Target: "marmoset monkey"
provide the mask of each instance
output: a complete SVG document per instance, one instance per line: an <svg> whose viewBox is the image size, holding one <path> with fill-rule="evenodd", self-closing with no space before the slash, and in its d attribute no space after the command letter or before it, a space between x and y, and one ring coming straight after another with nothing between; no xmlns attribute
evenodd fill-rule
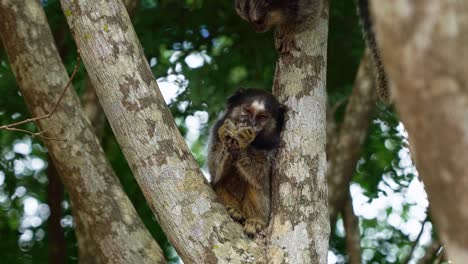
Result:
<svg viewBox="0 0 468 264"><path fill-rule="evenodd" d="M277 27L276 33L277 35L275 46L281 52L289 52L291 48L296 46L292 38L291 33L299 25L307 19L311 17L318 17L322 9L323 0L235 0L235 8L238 15L243 19L252 24L257 32L264 32L273 27Z"/></svg>
<svg viewBox="0 0 468 264"><path fill-rule="evenodd" d="M283 128L285 108L272 94L261 90L253 89L240 89L228 99L225 114L213 127L208 152L208 166L212 179L211 183L215 191L233 219L244 225L245 232L251 237L265 228L269 221L270 207L270 177L272 165L275 160L277 150L280 144L280 134Z"/></svg>
<svg viewBox="0 0 468 264"><path fill-rule="evenodd" d="M294 41L291 37L291 31L309 17L318 17L323 5L323 0L235 0L235 8L238 15L251 24L257 32L264 32L273 27L277 27L277 38L276 47L281 53L289 52L292 47L296 47ZM387 103L390 103L390 94L387 76L382 63L376 40L370 8L370 0L357 0L358 8L358 13L364 34L364 39L372 54L373 67L377 85L377 92L381 100Z"/></svg>

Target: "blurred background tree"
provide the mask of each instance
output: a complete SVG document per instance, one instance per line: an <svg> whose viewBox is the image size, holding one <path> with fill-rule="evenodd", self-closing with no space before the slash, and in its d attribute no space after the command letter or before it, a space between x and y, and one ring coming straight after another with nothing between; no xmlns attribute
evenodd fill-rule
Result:
<svg viewBox="0 0 468 264"><path fill-rule="evenodd" d="M133 23L155 77L181 132L199 164L203 166L206 156L205 147L210 127L219 115L226 98L239 87L256 87L270 90L276 61L272 32L258 35L235 14L232 1L199 0L171 1L141 0L139 7L133 16ZM366 140L350 188L355 213L359 220L359 230L362 263L415 263L423 257L433 261L440 246L436 234L428 217L428 201L410 157L405 129L391 107L379 103L375 108ZM60 248L66 252L67 263L77 263L78 252L74 230L74 224L67 196L51 192L47 185L54 184L48 172L47 150L39 139L26 134L1 130L0 135L0 250L4 263L56 263L48 254L52 239L52 229L60 228L65 242ZM339 124L343 120L347 99L351 92L364 47L353 1L333 1L330 8L330 29L329 33L327 87L330 106L337 106L331 119ZM109 126L105 125L102 137L103 147L127 193L148 229L164 250L168 261L176 263L180 260L162 232L135 181ZM11 71L4 51L0 46L0 124L7 124L30 117ZM65 65L71 71L76 61L76 49L67 27L59 2L55 0L42 0ZM343 221L340 215L330 241L329 263L348 263ZM85 92L85 71L82 67L73 84L79 95ZM61 205L60 221L48 223L51 213L50 199ZM33 123L22 128L35 130Z"/></svg>

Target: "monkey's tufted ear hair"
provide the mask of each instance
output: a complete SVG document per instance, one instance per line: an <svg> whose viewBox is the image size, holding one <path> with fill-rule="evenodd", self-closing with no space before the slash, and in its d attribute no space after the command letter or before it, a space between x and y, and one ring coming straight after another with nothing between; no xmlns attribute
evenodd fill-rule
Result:
<svg viewBox="0 0 468 264"><path fill-rule="evenodd" d="M278 108L280 112L284 113L283 114L287 112L288 111L288 107L286 105L282 104L280 104Z"/></svg>
<svg viewBox="0 0 468 264"><path fill-rule="evenodd" d="M285 122L285 115L288 110L288 107L286 105L282 104L280 104L278 108L278 112L277 127L280 131L282 130Z"/></svg>
<svg viewBox="0 0 468 264"><path fill-rule="evenodd" d="M236 92L227 99L227 106L230 107L237 103L239 101L246 91L246 89L244 88L239 88Z"/></svg>

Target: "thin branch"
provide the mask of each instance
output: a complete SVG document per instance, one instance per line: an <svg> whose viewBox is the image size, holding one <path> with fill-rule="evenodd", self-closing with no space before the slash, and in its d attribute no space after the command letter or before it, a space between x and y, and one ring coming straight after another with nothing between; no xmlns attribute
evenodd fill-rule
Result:
<svg viewBox="0 0 468 264"><path fill-rule="evenodd" d="M372 118L372 114L377 98L374 87L374 80L371 69L369 64L370 58L369 52L366 51L358 70L353 89L346 107L344 119L339 128L330 128L335 130L334 134L329 132L328 139L330 143L327 147L329 158L328 183L330 221L332 233L335 227L338 213L343 210L346 200L346 191L354 174L357 162L360 156L361 148L368 132L368 128ZM333 118L329 116L330 121Z"/></svg>
<svg viewBox="0 0 468 264"><path fill-rule="evenodd" d="M47 203L50 209L50 216L48 220L49 248L49 264L61 264L66 263L66 246L66 242L63 230L60 224L62 213L61 203L64 197L64 187L61 181L57 170L50 155L48 155L48 161L47 174L48 178L47 195Z"/></svg>
<svg viewBox="0 0 468 264"><path fill-rule="evenodd" d="M44 115L27 119L21 121L6 125L0 126L0 129L11 131L15 131L27 133L33 136L37 136L45 139L56 140L65 140L63 139L56 139L47 137L42 134L47 130L43 130L38 132L32 132L27 130L16 128L17 126L28 123L50 118L56 111L65 94L77 73L80 65L81 59L80 55L78 52L76 64L71 75L60 96L58 100L55 104L52 110L48 113Z"/></svg>
<svg viewBox="0 0 468 264"><path fill-rule="evenodd" d="M50 128L42 130L38 132L33 132L23 129L21 129L13 127L8 127L3 129L10 131L12 131L23 132L29 134L33 137L39 137L43 139L58 141L66 141L66 139L61 139L49 137L43 135L46 131L50 130Z"/></svg>
<svg viewBox="0 0 468 264"><path fill-rule="evenodd" d="M404 263L409 263L412 258L412 256L415 250L419 243L419 241L423 233L425 225L428 221L429 220L427 216L422 223L422 225L420 231L418 235L413 243L411 250L409 254L404 261L401 262Z"/></svg>
<svg viewBox="0 0 468 264"><path fill-rule="evenodd" d="M359 220L354 211L353 207L352 198L348 188L348 193L346 203L343 209L343 219L346 235L346 248L348 259L350 264L358 264L362 262L362 253L360 244L361 238L359 228Z"/></svg>

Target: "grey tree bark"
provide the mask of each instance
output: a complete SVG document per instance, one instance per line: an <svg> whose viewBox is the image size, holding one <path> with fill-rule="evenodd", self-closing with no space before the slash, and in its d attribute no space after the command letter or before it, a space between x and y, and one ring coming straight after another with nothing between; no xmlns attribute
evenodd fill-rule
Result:
<svg viewBox="0 0 468 264"><path fill-rule="evenodd" d="M377 39L382 53L383 61L391 81L397 109L408 132L416 154L416 163L428 193L433 220L448 253L448 259L455 263L464 263L468 258L468 233L466 227L468 220L468 210L466 206L468 202L468 128L468 5L468 1L408 0L400 1L373 1L372 8L376 23Z"/></svg>
<svg viewBox="0 0 468 264"><path fill-rule="evenodd" d="M289 53L280 54L276 67L273 89L275 95L289 108L287 113L286 124L282 137L282 146L279 152L272 181L272 202L271 229L268 246L268 255L271 263L327 263L329 232L329 220L327 204L326 161L326 71L328 24L329 11L328 6L328 1L324 1L323 8L319 18L310 18L302 32L295 33L294 38L300 50L293 50Z"/></svg>
<svg viewBox="0 0 468 264"><path fill-rule="evenodd" d="M80 250L88 250L85 241L91 240L98 247L93 249L92 254L85 254L79 256L93 256L92 259L79 259L84 263L164 263L165 261L161 250L144 226L113 172L89 124L80 109L80 103L74 90L70 88L52 117L36 122L39 129L47 131L46 136L61 140L44 139L50 155L70 195L78 233L83 230L86 239L79 239ZM14 73L27 105L33 116L40 116L49 112L55 104L68 80L68 75L61 61L43 10L38 1L32 0L6 0L0 2L0 35Z"/></svg>
<svg viewBox="0 0 468 264"><path fill-rule="evenodd" d="M103 135L106 122L106 118L94 88L89 78L90 77L86 77L85 84L85 90L81 98L82 109L84 113L89 120L98 139L101 140Z"/></svg>
<svg viewBox="0 0 468 264"><path fill-rule="evenodd" d="M138 183L163 229L185 263L265 263L262 248L246 237L240 225L232 221L224 208L219 202L202 174L179 132L159 90L137 38L127 13L121 1L96 0L91 4L85 1L68 1L62 0L61 4L82 56L90 78L111 126Z"/></svg>
<svg viewBox="0 0 468 264"><path fill-rule="evenodd" d="M104 132L105 126L107 121L94 89L88 76L86 76L85 83L85 90L81 98L82 110L90 122L96 136L102 143ZM135 13L139 5L140 0L122 0L127 9L127 12L131 15ZM80 254L81 259L91 259L94 253L89 251L85 252L81 249ZM87 249L95 247L93 241L89 239L85 241ZM69 29L67 24L62 25L60 26L66 28L62 31L69 33ZM64 54L62 53L61 48L67 48L63 46L61 47L59 45L59 50L60 54ZM82 237L86 234L77 234ZM86 231L82 229L81 232Z"/></svg>
<svg viewBox="0 0 468 264"><path fill-rule="evenodd" d="M99 100L90 80L87 76L85 83L85 90L82 97L81 101L84 113L88 118L91 123L98 138L101 139L104 132L104 128L106 123L106 120L104 112L99 102ZM131 18L136 12L140 4L140 0L122 0L125 6Z"/></svg>

